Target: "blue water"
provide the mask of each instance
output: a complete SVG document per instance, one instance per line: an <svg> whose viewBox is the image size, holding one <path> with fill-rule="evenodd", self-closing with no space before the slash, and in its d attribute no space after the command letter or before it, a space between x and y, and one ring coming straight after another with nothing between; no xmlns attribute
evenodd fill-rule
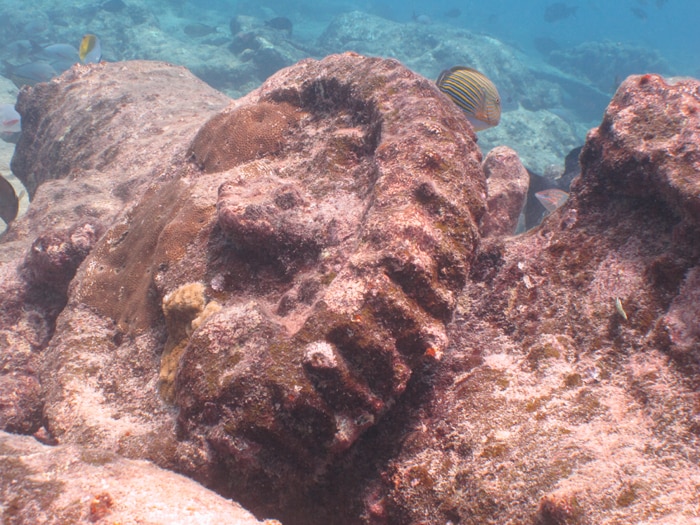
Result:
<svg viewBox="0 0 700 525"><path fill-rule="evenodd" d="M239 2L210 0L196 3L200 8L225 15L232 12L256 11L252 6L256 5L269 8L278 16L287 16L300 22L306 19L328 23L332 16L351 10L360 10L396 21L411 22L413 15L426 15L435 23L450 24L473 31L486 33L530 51L533 39L544 36L557 40L564 46L600 40L634 44L660 51L678 75L700 76L700 2L694 0L594 0L561 2L567 6L578 7L574 15L550 24L543 19L547 6L558 3L548 0L517 0L461 1L447 0L435 2L390 0L379 1L363 0L331 2L295 1ZM457 8L461 14L455 18L446 17L447 11Z"/></svg>

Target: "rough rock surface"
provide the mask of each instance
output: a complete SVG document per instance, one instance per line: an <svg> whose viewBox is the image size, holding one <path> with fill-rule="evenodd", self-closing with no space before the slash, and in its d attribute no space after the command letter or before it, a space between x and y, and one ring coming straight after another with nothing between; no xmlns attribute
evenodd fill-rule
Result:
<svg viewBox="0 0 700 525"><path fill-rule="evenodd" d="M421 523L500 524L695 523L700 519L699 492L700 412L699 408L700 326L699 297L700 245L700 82L688 80L671 86L657 75L632 76L621 85L600 126L591 132L581 155L582 176L575 180L570 200L533 231L518 237L484 241L449 330L451 345L422 408L408 407L413 425L366 494L365 510L369 523Z"/></svg>
<svg viewBox="0 0 700 525"><path fill-rule="evenodd" d="M146 462L125 459L112 452L95 448L83 448L73 445L53 447L43 445L32 438L0 432L0 519L4 523L86 524L101 523L161 523L189 525L258 525L262 523L244 509L180 475L160 469Z"/></svg>
<svg viewBox="0 0 700 525"><path fill-rule="evenodd" d="M23 91L18 105L30 124L17 147L17 174L35 195L29 213L18 220L0 242L2 368L0 390L3 427L83 451L95 448L185 472L264 517L282 518L285 524L564 523L691 523L699 518L698 408L700 245L700 94L695 80L669 85L659 76L631 77L620 87L599 128L591 133L581 155L583 169L566 204L526 236L480 238L478 226L486 208L486 182L473 132L458 109L429 82L395 62L347 54L298 64L275 75L250 95L231 103L176 67L138 62L77 68L54 82ZM236 135L260 140L231 144ZM149 134L143 120L156 123Z"/></svg>
<svg viewBox="0 0 700 525"><path fill-rule="evenodd" d="M13 169L33 197L29 213L15 222L2 238L0 334L3 349L0 382L0 421L5 430L33 433L45 423L44 402L51 404L54 396L76 405L63 416L75 426L96 417L89 407L105 393L92 377L97 363L102 371L98 381L128 389L130 398L137 391L147 391L152 378L148 373L137 377L140 370L151 370L159 358L148 349L124 362L123 355L108 353L119 337L104 319L93 325L88 311L81 320L72 319L68 328L55 329L56 320L69 298L68 288L81 262L120 213L151 185L170 178L178 163L184 165L187 148L200 125L230 101L184 69L154 62L76 66L58 80L32 88L21 96L17 106L23 117L23 132L12 162ZM138 411L148 411L148 421L173 426L170 411L147 401L147 395L133 399ZM107 423L119 420L119 424L104 425L116 439L131 427L129 418L119 419L119 409L105 415ZM93 445L119 448L112 442L99 443L104 434L92 435ZM61 432L60 415L50 412L55 433ZM148 343L140 341L146 349L161 343L157 335ZM40 357L46 358L44 381L40 380ZM154 454L163 455L159 440L153 440ZM59 344L69 338L65 348ZM53 351L45 351L49 342ZM66 374L54 373L59 368Z"/></svg>
<svg viewBox="0 0 700 525"><path fill-rule="evenodd" d="M514 234L528 194L529 174L522 164L515 151L505 146L499 146L490 151L484 159L483 167L487 182L487 211L482 220L480 231L482 237L510 235Z"/></svg>
<svg viewBox="0 0 700 525"><path fill-rule="evenodd" d="M478 234L476 225L483 212L484 187L478 150L460 114L425 80L396 63L349 54L316 62L307 61L281 73L205 125L192 143L193 161L204 169L199 188L207 188L208 195L191 194L187 208L207 209L199 201L216 197L216 209L207 210L202 235L190 241L189 251L182 244L177 258L164 253L154 261L154 281L163 294L203 277L210 297L222 307L193 333L184 350L174 382L180 435L189 448L183 454L183 468L210 483L225 485L255 509L291 505L345 451L395 403L416 368L442 354L446 344L445 329L466 276ZM178 252L182 226L191 224L189 217L166 225L169 251ZM259 149L253 149L232 138L238 134Z"/></svg>
<svg viewBox="0 0 700 525"><path fill-rule="evenodd" d="M106 449L181 470L265 513L294 506L331 464L386 413L403 392L414 371L438 360L447 346L446 327L466 279L478 236L478 223L484 211L485 186L474 135L459 110L428 81L395 62L346 54L319 62L305 61L281 73L201 126L222 99L194 85L182 70L155 64L138 91L143 63L108 64L71 70L55 82L28 90L18 103L27 123L12 166L34 196L34 209L11 230L5 240L28 244L31 232L40 231L18 268L8 265L8 291L17 296L3 328L10 334L16 327L31 286L45 294L35 310L34 344L16 344L12 353L29 352L35 366L21 369L38 377L44 395L39 399L35 382L25 386L35 412L24 411L30 433L45 425L48 439ZM59 192L91 192L89 204L63 203ZM172 97L191 86L192 96L176 104Z"/></svg>

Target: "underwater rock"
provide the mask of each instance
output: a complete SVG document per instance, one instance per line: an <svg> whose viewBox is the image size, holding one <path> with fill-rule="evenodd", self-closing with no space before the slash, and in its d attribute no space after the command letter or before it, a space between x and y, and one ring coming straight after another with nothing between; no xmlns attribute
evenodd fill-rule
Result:
<svg viewBox="0 0 700 525"><path fill-rule="evenodd" d="M138 62L77 66L54 81L23 91L17 104L27 119L13 162L16 173L33 195L30 212L18 218L3 236L0 246L0 289L3 299L0 314L0 336L3 366L0 381L0 424L9 431L32 433L47 423L54 438L71 441L66 429L75 428L84 433L84 420L93 418L92 404L132 402L141 410L147 405L134 391L147 390L154 377L133 377L134 371L153 368L153 355L132 353L129 365L111 352L122 337L112 322L92 321L91 312L57 318L73 295L69 290L83 261L114 221L148 187L171 177L178 163L187 166L186 151L198 128L213 114L226 106L229 99L206 85L184 69L156 62ZM106 425L113 439L102 433L92 444L128 452L129 425L139 426L129 418L120 420L123 425ZM106 401L88 378L96 361L101 363L104 384L124 385L124 398L117 388ZM135 457L163 456L163 443L154 439L152 449L137 442ZM156 405L148 408L147 427L159 418L172 426L172 416ZM54 395L67 409L71 403L80 409L53 410ZM111 270L118 274L125 269L118 260ZM121 275L128 282L134 274L126 272ZM113 300L103 289L94 292ZM66 370L64 375L54 373L56 367ZM128 388L120 380L131 376ZM144 345L144 339L126 344ZM150 224L143 224L144 232L150 231ZM114 253L118 242L109 246ZM127 446L115 444L125 439Z"/></svg>
<svg viewBox="0 0 700 525"><path fill-rule="evenodd" d="M449 329L450 345L431 387L418 404L403 407L407 430L383 429L401 443L373 479L363 481L365 523L422 523L426 515L432 523L636 523L641 515L651 521L693 523L697 516L698 456L700 413L698 409L700 258L700 82L688 80L671 85L657 75L631 76L620 86L599 127L591 131L581 154L582 174L574 181L570 200L524 236L484 239ZM358 446L354 462L378 446L376 441Z"/></svg>
<svg viewBox="0 0 700 525"><path fill-rule="evenodd" d="M97 448L83 448L73 445L51 447L41 444L33 438L0 432L0 460L3 474L0 478L0 498L3 502L3 519L19 524L42 523L60 523L89 524L98 522L121 523L142 523L258 525L280 523L271 521L262 522L236 504L207 490L197 483L182 476L156 467L144 462L124 459L113 452Z"/></svg>
<svg viewBox="0 0 700 525"><path fill-rule="evenodd" d="M480 229L482 237L509 235L514 234L528 194L529 174L518 157L516 152L505 146L501 146L489 151L483 162L483 167L487 181L487 212L483 217Z"/></svg>
<svg viewBox="0 0 700 525"><path fill-rule="evenodd" d="M181 148L189 130L187 126L173 126L181 120L221 107L228 98L205 85L185 69L157 63L132 61L127 70L120 71L120 65L107 63L74 66L57 81L35 85L27 96L20 96L16 106L22 117L23 131L11 164L13 173L21 180L33 201L38 186L45 181L70 177L78 184L86 177L96 180L101 176L106 187L118 189L119 197L124 201L128 200L135 171L141 174L156 162L149 158L149 165L141 167L125 164L120 169L114 162L123 156L143 154L151 148L151 139L163 145L165 155L171 154L174 148ZM119 76L137 83L128 92L115 81ZM130 110L136 106L146 111L138 117ZM180 92L187 88L192 95L183 100ZM137 117L142 125L135 134L133 127ZM97 141L98 134L109 134L109 140ZM99 83L103 89L98 93L90 83ZM163 107L171 107L172 113L163 113ZM65 85L72 85L73 91L66 91ZM147 70L152 76L140 75Z"/></svg>
<svg viewBox="0 0 700 525"><path fill-rule="evenodd" d="M691 78L670 84L660 75L648 74L628 77L621 85L606 111L600 126L592 130L580 155L580 163L589 167L588 178L580 181L588 193L620 195L640 199L659 199L682 220L679 226L688 227L697 225L700 221L700 154L698 105L700 101L700 82Z"/></svg>
<svg viewBox="0 0 700 525"><path fill-rule="evenodd" d="M222 100L179 68L141 62L76 67L55 81L23 92L18 105L28 124L14 162L18 175L34 194L33 208L3 240L44 247L43 239L56 239L48 255L42 250L26 259L32 271L17 276L19 288L50 280L57 270L65 309L41 316L50 329L39 346L44 431L57 442L102 448L183 471L262 512L281 513L299 507L325 471L397 402L412 377L439 360L447 345L446 330L479 237L477 224L484 212L485 182L473 133L460 111L430 82L395 62L347 54L318 61L307 60L274 76L260 88L213 117ZM83 231L86 216L97 237L75 252L63 232ZM230 142L241 132L250 140ZM173 98L186 89L188 97Z"/></svg>
<svg viewBox="0 0 700 525"><path fill-rule="evenodd" d="M196 468L190 467L192 452L182 459L188 471L210 483L223 483L238 498L255 511L299 507L317 478L388 411L405 389L413 372L440 358L446 344L444 329L465 279L478 235L476 222L483 213L485 189L478 151L467 123L431 83L392 60L369 59L350 53L319 61L304 61L273 76L260 88L205 125L193 144L194 159L218 186L216 206L200 248L155 273L156 285L168 289L192 268L207 266L213 280L208 291L223 307L193 333L178 368L175 384L179 434L195 448ZM264 110L281 132L264 149L251 151L226 144L233 133L242 133L255 109ZM272 488L264 494L254 488L261 484ZM218 161L207 163L212 147Z"/></svg>
<svg viewBox="0 0 700 525"><path fill-rule="evenodd" d="M486 210L486 182L475 137L461 113L428 81L394 61L347 54L287 67L244 98L231 102L181 69L159 63L131 62L76 67L51 83L23 90L18 105L29 130L17 145L17 171L34 196L31 207L0 240L0 367L0 420L5 428L68 447L35 451L101 450L93 475L106 476L119 457L142 459L186 474L264 516L281 517L286 524L421 523L545 522L557 518L583 523L692 518L697 509L699 416L697 408L700 203L700 85L691 79L670 84L654 74L625 80L581 154L582 171L567 202L527 235L480 237L478 228ZM239 126L262 133L253 123L256 115L278 127L263 148L226 143ZM120 508L112 491L91 493L84 511ZM492 175L506 170L516 157L492 155L487 166ZM56 500L35 497L39 508L53 509Z"/></svg>
<svg viewBox="0 0 700 525"><path fill-rule="evenodd" d="M661 74L666 74L670 72L670 67L658 52L647 48L617 41L593 41L581 43L571 48L551 50L546 60L563 71L576 76L582 79L606 93L614 92L621 81L629 75L650 72Z"/></svg>

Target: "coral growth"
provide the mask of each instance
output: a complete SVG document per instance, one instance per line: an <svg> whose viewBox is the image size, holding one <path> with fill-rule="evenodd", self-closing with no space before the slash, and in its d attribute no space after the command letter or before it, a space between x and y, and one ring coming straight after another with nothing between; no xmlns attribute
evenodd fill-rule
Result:
<svg viewBox="0 0 700 525"><path fill-rule="evenodd" d="M206 302L204 285L198 282L184 284L163 297L162 304L168 335L161 357L161 361L159 377L159 387L161 396L168 401L172 401L174 394L174 380L178 364L193 331L200 327L208 317L219 311L221 307L216 301Z"/></svg>
<svg viewBox="0 0 700 525"><path fill-rule="evenodd" d="M289 136L294 126L303 115L299 108L287 103L262 102L253 106L233 107L216 115L200 129L192 144L191 154L196 164L206 172L226 171L232 167L258 158L278 153L285 146L285 137Z"/></svg>

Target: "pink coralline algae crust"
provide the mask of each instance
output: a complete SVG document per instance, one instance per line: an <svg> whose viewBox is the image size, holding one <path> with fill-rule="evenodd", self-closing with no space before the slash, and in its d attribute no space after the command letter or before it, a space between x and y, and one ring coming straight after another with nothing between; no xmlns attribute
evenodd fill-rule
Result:
<svg viewBox="0 0 700 525"><path fill-rule="evenodd" d="M515 151L505 146L498 146L490 151L484 159L483 167L487 181L488 194L487 201L487 213L483 216L480 232L483 237L509 235L514 234L527 197L529 181L529 175L526 169L522 164Z"/></svg>
<svg viewBox="0 0 700 525"><path fill-rule="evenodd" d="M474 134L461 113L434 85L395 62L348 53L287 67L241 100L229 101L180 68L144 61L76 67L55 81L24 90L18 105L27 123L13 164L34 198L28 214L14 223L0 244L0 421L3 429L28 434L85 458L124 456L185 473L265 517L280 518L287 525L523 524L693 523L700 519L699 287L700 275L698 83L689 79L672 84L654 75L627 78L582 151L582 170L568 202L527 235L507 236L521 191L514 186L503 225L485 237L487 186ZM519 166L513 153L490 155L489 173L503 173ZM15 468L9 491L35 487L35 473ZM243 128L251 133L246 142L229 142Z"/></svg>
<svg viewBox="0 0 700 525"><path fill-rule="evenodd" d="M516 238L484 239L448 333L451 343L431 394L426 395L421 408L406 407L415 422L378 477L382 481L365 492L366 523L406 524L428 523L493 524L696 523L700 518L700 460L700 334L699 327L700 195L700 83L690 79L671 85L655 74L628 78L617 92L599 128L591 131L581 156L582 174L574 183L570 200L534 230Z"/></svg>
<svg viewBox="0 0 700 525"><path fill-rule="evenodd" d="M82 308L73 288L83 280L86 258L118 216L134 204L146 188L172 176L185 161L186 150L196 131L210 116L224 108L230 99L208 87L183 68L154 62L133 61L127 64L96 64L74 67L56 80L25 89L16 104L24 116L23 131L12 161L13 170L33 198L27 214L12 224L0 243L0 362L0 427L14 432L33 433L45 442L65 441L109 448L138 458L160 458L163 465L168 464L163 425L173 426L171 411L151 397L152 368L157 365L153 350L160 342L159 328L136 339L125 338L112 319ZM119 306L121 300L102 291L103 300ZM109 270L119 274L123 269L118 263ZM95 415L106 407L104 420ZM133 409L134 417L119 417Z"/></svg>
<svg viewBox="0 0 700 525"><path fill-rule="evenodd" d="M215 116L197 135L219 139L213 131L247 122L246 108L262 103L272 113L283 107L293 128L284 145L263 150L254 161L234 147L229 157L199 164L220 182L213 235L202 242L222 244L210 253L223 262L209 262L209 275L223 274L223 287L213 295L224 307L192 335L175 378L176 402L181 408L178 421L181 435L210 459L191 473L227 484L246 503L257 509L293 504L368 428L373 428L404 391L413 371L443 353L447 343L445 330L466 277L478 236L477 222L484 212L484 187L479 154L467 125L430 83L395 63L348 54L319 61L306 61L279 73L227 112L227 120ZM192 263L202 251L192 250L192 255L155 274L157 284L173 287L169 271ZM202 147L194 143L195 162ZM270 487L263 496L258 487Z"/></svg>
<svg viewBox="0 0 700 525"><path fill-rule="evenodd" d="M690 79L677 81L671 85L660 75L630 76L617 91L609 106L599 127L591 131L581 155L581 161L589 166L589 183L600 192L636 197L662 199L687 221L697 222L700 212L700 183L697 176L700 171L700 149L696 140L700 130L700 116L698 112L699 89L697 81ZM660 106L660 100L664 101L665 107Z"/></svg>
<svg viewBox="0 0 700 525"><path fill-rule="evenodd" d="M478 224L484 212L485 185L474 135L458 109L428 81L394 61L367 58L351 53L319 61L307 60L272 77L262 87L213 117L219 99L178 69L158 65L138 84L144 62L76 68L51 84L31 89L19 103L28 117L27 136L19 144L14 166L33 194L35 209L10 233L30 251L21 283L48 281L55 269L65 269L58 282L65 305L41 350L40 377L43 395L43 422L50 437L64 443L101 447L186 473L271 516L303 508L312 488L366 431L376 426L401 396L413 375L439 360L448 344L446 329L467 276L479 237ZM206 304L176 306L188 316L171 316L171 297L202 284ZM99 236L74 272L73 232L91 229ZM54 229L48 227L71 189L93 197L68 208ZM266 140L262 147L230 142L241 127ZM172 95L185 85L199 114ZM144 110L150 118L153 132L132 131ZM65 158L75 148L74 163L59 162L49 171L51 157ZM137 84L145 90L119 95L117 87ZM79 116L79 129L56 106ZM269 137L258 119L276 126ZM48 207L52 195L58 208Z"/></svg>

